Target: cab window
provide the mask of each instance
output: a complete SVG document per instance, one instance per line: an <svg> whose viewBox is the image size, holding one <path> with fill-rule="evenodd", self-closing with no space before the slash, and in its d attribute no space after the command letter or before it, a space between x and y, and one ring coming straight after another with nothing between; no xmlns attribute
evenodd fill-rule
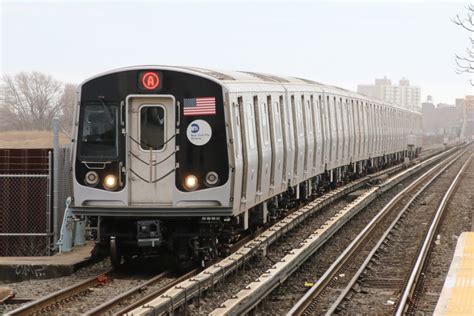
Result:
<svg viewBox="0 0 474 316"><path fill-rule="evenodd" d="M140 112L140 145L141 149L146 150L162 150L164 146L165 136L165 112L163 107L159 105L146 105L141 107Z"/></svg>

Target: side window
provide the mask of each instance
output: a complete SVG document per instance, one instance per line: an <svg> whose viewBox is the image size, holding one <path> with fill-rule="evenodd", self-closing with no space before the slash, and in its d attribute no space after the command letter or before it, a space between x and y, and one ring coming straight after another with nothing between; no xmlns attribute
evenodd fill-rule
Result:
<svg viewBox="0 0 474 316"><path fill-rule="evenodd" d="M313 132L313 125L312 116L313 110L311 106L310 100L307 100L306 103L306 107L305 116L307 119L308 133L312 138Z"/></svg>
<svg viewBox="0 0 474 316"><path fill-rule="evenodd" d="M328 124L329 128L330 135L331 135L333 130L334 130L334 125L333 116L334 108L333 110L330 102L330 98L331 97L327 96L326 108L328 112L326 117L327 117Z"/></svg>
<svg viewBox="0 0 474 316"><path fill-rule="evenodd" d="M235 120L236 124L236 128L238 132L241 131L240 117L239 107L238 105L234 103L233 105L234 111ZM241 141L240 137L236 136L235 137L235 141L237 148L236 153L235 153L237 158L239 158L242 150L241 145ZM239 101L241 101L241 98L239 98Z"/></svg>
<svg viewBox="0 0 474 316"><path fill-rule="evenodd" d="M276 125L275 128L277 140L279 142L283 141L282 140L282 129L281 110L280 108L281 106L279 102L275 102L275 109L276 107L275 116L275 121Z"/></svg>
<svg viewBox="0 0 474 316"><path fill-rule="evenodd" d="M302 119L301 106L302 108L301 100L298 99L296 103L295 101L295 97L293 95L292 98L292 104L295 110L295 119L294 119L298 136L303 136L303 128L302 123L303 125Z"/></svg>
<svg viewBox="0 0 474 316"><path fill-rule="evenodd" d="M263 134L264 144L267 145L268 145L270 140L269 129L268 112L268 108L269 104L267 104L264 102L262 102L261 105L263 109L263 117L262 124Z"/></svg>
<svg viewBox="0 0 474 316"><path fill-rule="evenodd" d="M313 116L313 129L316 136L318 123L318 117L314 114L317 114L319 110L319 105L317 101L315 103L314 98L314 97L315 96L311 95L311 105L313 112L312 110Z"/></svg>
<svg viewBox="0 0 474 316"><path fill-rule="evenodd" d="M321 132L323 133L323 145L324 143L324 135L326 134L325 125L326 127L326 122L324 121L325 109L321 95L320 94L318 100L319 118Z"/></svg>
<svg viewBox="0 0 474 316"><path fill-rule="evenodd" d="M299 100L298 103L298 119L300 126L299 124L300 129L299 134L300 136L304 136L304 129L303 112L302 114L304 104L302 100Z"/></svg>
<svg viewBox="0 0 474 316"><path fill-rule="evenodd" d="M341 121L341 127L343 131L344 135L348 136L347 135L347 128L346 123L347 125L346 118L346 114L344 102L342 98L340 98L339 103L339 110ZM345 139L344 142L347 142L347 139Z"/></svg>
<svg viewBox="0 0 474 316"><path fill-rule="evenodd" d="M247 101L246 106L246 112L248 131L248 137L250 148L255 148L256 143L255 132L255 121L252 107L252 103L249 101Z"/></svg>

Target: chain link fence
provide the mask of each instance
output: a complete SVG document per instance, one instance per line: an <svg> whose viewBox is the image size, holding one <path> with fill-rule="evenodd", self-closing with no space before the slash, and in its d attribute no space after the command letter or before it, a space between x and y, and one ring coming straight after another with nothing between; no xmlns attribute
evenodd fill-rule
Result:
<svg viewBox="0 0 474 316"><path fill-rule="evenodd" d="M5 256L40 256L50 254L50 241L52 236L50 228L50 195L51 179L49 174L42 175L40 174L2 174L0 177L0 209L5 210L1 212L0 227L0 255Z"/></svg>
<svg viewBox="0 0 474 316"><path fill-rule="evenodd" d="M54 231L58 232L61 226L67 197L71 196L72 189L70 157L71 151L69 146L59 148L54 154L52 149L0 149L0 256L41 256L54 254ZM56 159L57 165L53 164L53 154L57 155ZM53 216L54 211L58 212L57 217ZM52 179L54 174L58 175L56 179ZM53 187L57 188L57 192L53 192ZM58 182L54 186L54 181Z"/></svg>

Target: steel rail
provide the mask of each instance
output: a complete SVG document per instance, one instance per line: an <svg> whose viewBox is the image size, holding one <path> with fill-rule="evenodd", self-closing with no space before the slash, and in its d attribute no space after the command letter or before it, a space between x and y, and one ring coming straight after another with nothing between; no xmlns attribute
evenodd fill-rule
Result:
<svg viewBox="0 0 474 316"><path fill-rule="evenodd" d="M341 227L356 214L370 203L379 195L391 188L403 180L424 169L446 155L443 154L408 169L394 176L387 180L382 184L369 189L350 204L333 216L328 221L315 231L304 241L300 243L300 247L293 250L257 279L230 299L223 303L223 305L213 311L212 315L217 315L226 314L231 315L245 313L250 311L255 306L275 288L281 284L289 276L321 246Z"/></svg>
<svg viewBox="0 0 474 316"><path fill-rule="evenodd" d="M397 206L400 201L404 198L406 194L416 189L418 185L438 169L440 170L412 197L402 210L403 213L411 204L415 199L420 194L449 166L460 157L464 152L447 158L447 160L452 159L449 163L445 165L440 169L440 166L444 164L445 160L440 162L426 172L391 199L359 234L318 280L293 307L288 313L287 315L301 315L322 292L328 285L340 269L366 239L382 219L392 210ZM362 268L358 270L361 272Z"/></svg>
<svg viewBox="0 0 474 316"><path fill-rule="evenodd" d="M112 271L108 271L94 277L72 285L66 288L52 293L44 297L34 301L19 308L11 311L6 314L9 315L29 315L39 313L44 310L48 311L52 309L63 302L76 295L102 283L104 279L107 279Z"/></svg>
<svg viewBox="0 0 474 316"><path fill-rule="evenodd" d="M406 163L360 179L346 185L330 192L321 197L316 199L302 208L292 213L269 228L258 237L244 245L240 249L224 259L217 264L211 266L194 277L185 281L163 293L163 295L145 303L142 306L130 311L130 314L137 315L155 315L163 313L170 313L189 300L198 295L229 275L239 267L243 265L252 257L258 254L265 253L267 247L269 246L276 240L301 223L307 218L324 207L332 203L341 197L360 188L361 186L370 182L371 180L395 171L407 166ZM401 174L414 173L436 161L450 154L459 148L453 148L439 154L433 156L393 177L395 183L401 181Z"/></svg>
<svg viewBox="0 0 474 316"><path fill-rule="evenodd" d="M181 282L187 279L196 275L201 269L195 269L177 278L168 284L167 284L161 288L154 291L148 294L142 298L123 308L115 313L113 315L124 315L136 308L139 307L154 298L162 294L171 288L175 286Z"/></svg>
<svg viewBox="0 0 474 316"><path fill-rule="evenodd" d="M429 252L430 248L444 212L449 200L456 188L465 170L468 166L472 157L472 153L457 174L450 186L444 195L436 211L435 215L424 240L421 249L420 249L416 260L413 266L407 282L399 299L397 305L395 315L399 316L403 315L410 306L409 298L411 297L413 293Z"/></svg>
<svg viewBox="0 0 474 316"><path fill-rule="evenodd" d="M19 308L9 312L8 315L16 315L33 314L40 311L51 309L55 306L84 291L101 283L101 279L108 276L111 270L95 277L50 294L42 298L33 301ZM314 212L329 204L348 193L355 191L364 184L381 175L398 171L404 166L399 165L377 173L357 180L345 186L330 192L326 195L327 199L325 202L323 198L315 199L319 201L318 206L313 209ZM157 296L161 293L185 280L190 278L195 272L193 269L192 273L186 274L159 290L153 292L148 295L134 304L123 309L118 314L125 314L132 309L144 304L149 300ZM307 217L303 217L292 226L288 223L284 223L278 227L273 227L268 230L277 234L271 234L266 243L258 243L267 247L280 236L288 231ZM425 162L447 154L452 150L430 157ZM243 261L243 264L250 258L246 257ZM296 218L301 217L301 214L297 214ZM221 279L216 277L215 282ZM228 273L235 269L227 270ZM226 271L222 275L227 275ZM116 300L121 300L117 296ZM99 310L100 305L96 309ZM250 246L246 245L243 248Z"/></svg>
<svg viewBox="0 0 474 316"><path fill-rule="evenodd" d="M152 278L143 283L138 285L139 286L134 287L129 290L118 295L91 310L88 311L84 314L89 315L100 315L104 314L116 306L137 294L145 289L149 286L154 284L165 278L170 276L170 271L166 271L161 273L160 273Z"/></svg>
<svg viewBox="0 0 474 316"><path fill-rule="evenodd" d="M340 294L336 300L331 306L326 313L326 315L330 315L337 312L338 307L349 293L357 281L372 259L375 254L402 217L411 205L420 194L425 191L430 184L456 160L453 160L447 165L443 168L428 182L407 202L403 208L392 222L390 226L386 230L377 243L372 249L362 264L348 284Z"/></svg>

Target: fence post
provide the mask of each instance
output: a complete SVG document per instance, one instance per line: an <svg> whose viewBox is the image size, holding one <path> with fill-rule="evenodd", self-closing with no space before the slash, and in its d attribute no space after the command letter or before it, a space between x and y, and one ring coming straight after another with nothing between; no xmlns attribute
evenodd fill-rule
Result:
<svg viewBox="0 0 474 316"><path fill-rule="evenodd" d="M48 234L47 239L47 249L48 255L51 255L51 251L55 249L56 245L55 246L54 237L52 241L51 231L52 211L53 207L52 202L52 196L51 196L53 184L52 185L53 175L53 153L50 151L48 151L48 167L47 190L47 226L46 233Z"/></svg>
<svg viewBox="0 0 474 316"><path fill-rule="evenodd" d="M59 210L58 205L59 207L59 157L60 153L59 142L59 118L54 116L53 121L53 223L54 245L54 249L58 248L57 247L57 242L59 238L58 220Z"/></svg>

